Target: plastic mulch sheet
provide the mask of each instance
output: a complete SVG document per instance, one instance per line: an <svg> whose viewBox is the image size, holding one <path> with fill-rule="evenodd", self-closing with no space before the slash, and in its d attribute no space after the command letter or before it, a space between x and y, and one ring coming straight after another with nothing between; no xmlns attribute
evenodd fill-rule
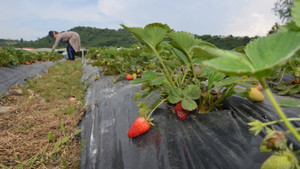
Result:
<svg viewBox="0 0 300 169"><path fill-rule="evenodd" d="M48 67L55 65L55 62L50 61L48 62L36 63L29 65L22 65L6 67L0 68L0 94L2 94L8 92L11 87L12 86L17 84L20 85L24 85L26 81L26 79L30 79L36 76L38 76L46 72Z"/></svg>
<svg viewBox="0 0 300 169"><path fill-rule="evenodd" d="M81 156L81 169L259 169L262 164L271 154L264 154L259 151L259 147L266 133L264 132L256 136L249 132L249 126L247 126L250 117L263 121L278 120L277 114L267 97L263 103L256 103L237 96L233 96L223 102L225 109L221 111L215 111L204 114L199 114L195 112L191 112L185 121L181 121L166 106L162 106L153 113L155 126L143 135L132 139L127 137L127 132L132 123L138 116L138 110L136 103L133 99L134 92L140 91L140 85L131 85L125 80L113 84L113 77L109 76L101 76L97 81L93 82L93 75L97 73L98 69L89 65L85 65L85 72L83 76L83 80L87 80L87 83L92 82L88 89L86 100L86 104L90 106L81 123L81 141L85 142ZM283 108L284 112L291 117L299 117L299 109L289 108ZM295 150L300 148L298 142L291 136L287 138L294 144ZM275 126L278 129L285 129L283 123ZM287 98L276 96L279 100ZM294 126L300 127L299 123Z"/></svg>

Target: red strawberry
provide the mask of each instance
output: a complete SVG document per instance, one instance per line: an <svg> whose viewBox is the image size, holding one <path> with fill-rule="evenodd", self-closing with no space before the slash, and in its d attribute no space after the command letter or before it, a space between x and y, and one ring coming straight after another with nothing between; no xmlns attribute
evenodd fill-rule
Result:
<svg viewBox="0 0 300 169"><path fill-rule="evenodd" d="M131 75L127 75L126 78L128 80L132 80L133 78L133 76Z"/></svg>
<svg viewBox="0 0 300 169"><path fill-rule="evenodd" d="M294 85L296 85L298 83L297 80L298 79L294 80L293 80L291 84Z"/></svg>
<svg viewBox="0 0 300 169"><path fill-rule="evenodd" d="M177 104L175 108L175 111L177 115L180 120L185 120L188 114L188 111L183 109L181 105L181 102L177 103Z"/></svg>
<svg viewBox="0 0 300 169"><path fill-rule="evenodd" d="M128 132L128 136L129 138L133 138L143 134L147 132L150 128L150 122L149 122L143 117L138 117L134 122L130 128L129 128Z"/></svg>

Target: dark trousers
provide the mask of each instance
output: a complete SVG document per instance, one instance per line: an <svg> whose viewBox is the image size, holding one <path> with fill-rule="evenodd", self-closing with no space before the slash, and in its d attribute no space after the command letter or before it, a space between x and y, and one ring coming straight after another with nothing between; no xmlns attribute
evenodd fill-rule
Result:
<svg viewBox="0 0 300 169"><path fill-rule="evenodd" d="M75 51L71 45L69 43L67 47L68 59L71 60L75 60Z"/></svg>

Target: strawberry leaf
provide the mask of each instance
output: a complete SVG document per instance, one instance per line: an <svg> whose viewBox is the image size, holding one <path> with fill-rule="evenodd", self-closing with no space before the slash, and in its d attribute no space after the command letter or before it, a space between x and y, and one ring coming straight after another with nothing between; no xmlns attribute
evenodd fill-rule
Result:
<svg viewBox="0 0 300 169"><path fill-rule="evenodd" d="M162 83L166 80L165 77L159 77L155 79L150 82L150 85L159 85L164 84Z"/></svg>
<svg viewBox="0 0 300 169"><path fill-rule="evenodd" d="M300 101L296 100L292 100L288 99L290 100L286 100L280 101L279 105L280 103L280 106L287 107L291 107L300 108Z"/></svg>
<svg viewBox="0 0 300 169"><path fill-rule="evenodd" d="M220 72L212 70L209 74L208 77L208 89L211 89L213 86L213 84L223 79L226 75Z"/></svg>
<svg viewBox="0 0 300 169"><path fill-rule="evenodd" d="M178 88L174 87L176 88L171 88L168 98L168 101L173 104L175 104L179 102L184 98L184 94L182 90L179 88Z"/></svg>
<svg viewBox="0 0 300 169"><path fill-rule="evenodd" d="M184 96L185 98L189 98L194 100L199 99L201 95L201 91L200 88L195 85L188 85L183 91Z"/></svg>
<svg viewBox="0 0 300 169"><path fill-rule="evenodd" d="M181 101L182 105L182 108L189 111L192 111L197 108L197 104L196 103L193 99L187 98Z"/></svg>
<svg viewBox="0 0 300 169"><path fill-rule="evenodd" d="M295 0L293 4L293 5L292 9L291 14L293 18L292 19L299 28L300 26L300 2L299 0Z"/></svg>
<svg viewBox="0 0 300 169"><path fill-rule="evenodd" d="M176 56L186 64L184 65L189 65L190 64L189 61L188 56L187 58L186 54L183 54L185 53L180 50L176 48L172 48L172 50L175 55Z"/></svg>
<svg viewBox="0 0 300 169"><path fill-rule="evenodd" d="M237 76L232 76L227 78L226 78L220 81L214 83L215 88L216 87L227 86L237 82L237 80L240 78Z"/></svg>
<svg viewBox="0 0 300 169"><path fill-rule="evenodd" d="M172 45L177 48L185 52L186 53L190 52L189 51L193 46L198 44L200 40L195 38L193 34L188 32L179 31L177 32L172 32L169 34L168 34L171 39L172 39L171 44Z"/></svg>
<svg viewBox="0 0 300 169"><path fill-rule="evenodd" d="M150 71L146 71L142 74L144 75L140 78L138 78L136 79L131 81L130 84L137 84L149 81L151 81L157 78L157 74L154 72Z"/></svg>
<svg viewBox="0 0 300 169"><path fill-rule="evenodd" d="M166 37L166 33L170 31L172 31L171 30L168 25L159 23L153 23L147 25L143 28L137 27L127 27L123 24L121 24L122 27L133 34L136 39L145 43L152 48L155 48L157 44L164 40Z"/></svg>
<svg viewBox="0 0 300 169"><path fill-rule="evenodd" d="M206 65L210 67L225 73L232 75L248 75L260 78L266 76L271 75L278 69L275 69L285 63L288 59L292 57L296 51L300 48L300 33L294 32L288 32L284 33L273 34L250 42L246 47L246 55L241 54L230 51L225 51L218 49L213 50L215 51L205 50L219 57L214 59L202 62Z"/></svg>

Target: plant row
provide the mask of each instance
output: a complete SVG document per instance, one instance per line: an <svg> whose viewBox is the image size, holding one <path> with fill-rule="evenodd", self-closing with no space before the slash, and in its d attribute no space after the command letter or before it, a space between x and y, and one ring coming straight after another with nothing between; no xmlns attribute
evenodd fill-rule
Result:
<svg viewBox="0 0 300 169"><path fill-rule="evenodd" d="M102 70L108 74L116 75L136 71L138 67L142 69L142 77L131 81L131 85L142 83L141 92L135 94L135 99L139 108L140 117L136 119L127 134L131 138L136 137L148 131L154 119L150 116L160 104L165 103L173 108L178 117L183 121L190 111L204 113L222 108L222 101L234 94L247 97L255 101L264 101L264 95L257 89L261 87L270 99L281 120L265 123L253 119L249 124L251 126L250 130L256 135L266 128L267 135L261 145L261 151L265 153L274 151L275 152L263 166L280 165L275 161L283 160L287 168L299 168L298 160L291 144L287 146L286 135L291 133L299 143L300 139L299 128L295 128L291 121L299 121L299 118L287 118L285 114L271 92L270 86L274 86L279 94L294 94L300 92L299 80L300 64L299 60L300 38L300 1L296 0L292 11L293 20L280 28L279 32L252 41L245 46L232 50L221 50L212 44L196 38L192 33L172 30L167 24L155 23L149 24L144 27L128 27L122 24L120 25L133 35L136 39L140 41L140 45L129 49L117 49L110 48L90 50L92 59L98 59L94 65L102 66ZM287 131L278 131L267 126L282 122L286 125ZM293 75L293 80L286 81L282 80L285 74ZM291 101L285 103L299 108L300 103L296 101Z"/></svg>
<svg viewBox="0 0 300 169"><path fill-rule="evenodd" d="M18 49L10 48L4 48L0 50L0 66L6 66L24 64L31 64L40 61L53 61L58 60L63 58L63 56L62 55L55 52L43 51L30 51Z"/></svg>

